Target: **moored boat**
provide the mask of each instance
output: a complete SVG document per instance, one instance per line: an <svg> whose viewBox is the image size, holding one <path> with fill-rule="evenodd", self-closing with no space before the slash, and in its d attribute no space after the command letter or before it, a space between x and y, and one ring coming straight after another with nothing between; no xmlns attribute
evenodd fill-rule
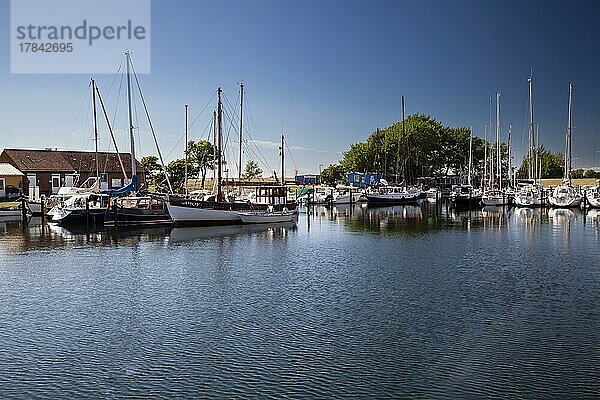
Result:
<svg viewBox="0 0 600 400"><path fill-rule="evenodd" d="M276 212L271 210L263 211L253 211L237 212L243 224L257 224L278 223L297 222L298 215L297 211L293 212L286 209L282 211Z"/></svg>
<svg viewBox="0 0 600 400"><path fill-rule="evenodd" d="M586 198L588 206L594 208L600 208L600 186L596 186L589 188L586 192Z"/></svg>
<svg viewBox="0 0 600 400"><path fill-rule="evenodd" d="M552 194L548 199L551 206L555 207L564 208L579 207L584 197L571 185L571 160L572 126L572 84L569 84L569 91L568 116L568 125L565 140L565 151L564 178L562 184L555 187Z"/></svg>
<svg viewBox="0 0 600 400"><path fill-rule="evenodd" d="M366 194L368 204L372 206L383 205L393 205L414 204L418 204L418 200L423 197L422 193L419 189L415 188L408 189L404 187L396 186L383 186L378 188L376 193L368 193Z"/></svg>
<svg viewBox="0 0 600 400"><path fill-rule="evenodd" d="M104 221L104 226L122 226L171 225L173 221L166 206L166 200L159 196L153 195L135 196L116 198L112 201L106 211Z"/></svg>
<svg viewBox="0 0 600 400"><path fill-rule="evenodd" d="M467 185L455 185L451 194L451 202L454 207L459 208L469 208L480 207L482 194L480 190L475 188L471 185L465 184Z"/></svg>
<svg viewBox="0 0 600 400"><path fill-rule="evenodd" d="M71 197L57 207L56 211L53 213L51 221L63 225L84 225L89 223L94 224L103 224L105 213L109 199L109 195L91 193L89 194L76 195Z"/></svg>

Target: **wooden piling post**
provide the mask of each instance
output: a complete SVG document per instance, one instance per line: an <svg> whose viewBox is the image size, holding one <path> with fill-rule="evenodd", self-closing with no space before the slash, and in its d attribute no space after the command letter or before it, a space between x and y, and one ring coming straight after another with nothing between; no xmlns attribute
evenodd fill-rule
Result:
<svg viewBox="0 0 600 400"><path fill-rule="evenodd" d="M89 230L89 197L87 197L85 203L85 207L86 209L85 213L86 225L86 230Z"/></svg>
<svg viewBox="0 0 600 400"><path fill-rule="evenodd" d="M24 195L21 198L21 209L22 215L23 227L27 222L27 206Z"/></svg>

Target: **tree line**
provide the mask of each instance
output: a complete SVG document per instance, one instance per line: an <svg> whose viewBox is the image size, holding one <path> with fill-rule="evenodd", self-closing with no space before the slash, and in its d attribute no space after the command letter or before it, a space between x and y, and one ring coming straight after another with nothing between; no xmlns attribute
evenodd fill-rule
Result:
<svg viewBox="0 0 600 400"><path fill-rule="evenodd" d="M413 114L405 119L404 126L400 121L388 127L371 132L365 141L352 144L338 163L329 165L321 172L321 181L330 185L347 180L346 174L350 172L378 172L390 182L401 182L414 183L418 177L429 177L449 175L459 175L466 176L468 173L470 129L465 127L456 127L446 126L430 116L422 114ZM559 178L563 176L564 156L559 153L552 153L541 146L537 160L541 167L541 178ZM473 135L472 142L472 165L471 174L478 177L483 177L486 145L488 158L497 151L495 144ZM500 147L501 163L504 179L508 177L509 156L507 143L503 140ZM528 155L524 155L521 165L516 171L518 178L528 178ZM593 171L573 171L572 177L592 175ZM510 163L515 167L514 157ZM488 175L490 170L488 163Z"/></svg>

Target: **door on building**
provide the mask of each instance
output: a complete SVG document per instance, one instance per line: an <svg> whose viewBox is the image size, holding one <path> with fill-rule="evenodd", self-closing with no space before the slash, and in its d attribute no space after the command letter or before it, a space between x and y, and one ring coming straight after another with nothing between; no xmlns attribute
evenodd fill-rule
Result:
<svg viewBox="0 0 600 400"><path fill-rule="evenodd" d="M37 178L36 174L27 174L28 186L28 192L30 195L30 197L32 193L35 193L35 189L37 186Z"/></svg>
<svg viewBox="0 0 600 400"><path fill-rule="evenodd" d="M57 194L60 187L60 174L52 174L51 178L51 182L52 194Z"/></svg>
<svg viewBox="0 0 600 400"><path fill-rule="evenodd" d="M28 186L28 196L30 201L39 199L39 188L37 184L37 175L35 174L27 174Z"/></svg>
<svg viewBox="0 0 600 400"><path fill-rule="evenodd" d="M0 197L5 197L6 195L5 180L4 178L0 178Z"/></svg>
<svg viewBox="0 0 600 400"><path fill-rule="evenodd" d="M74 187L77 179L77 175L73 174L67 174L69 175L65 175L64 186L67 187Z"/></svg>
<svg viewBox="0 0 600 400"><path fill-rule="evenodd" d="M100 176L100 189L104 191L108 190L109 189L108 184L108 174L106 173L101 173Z"/></svg>

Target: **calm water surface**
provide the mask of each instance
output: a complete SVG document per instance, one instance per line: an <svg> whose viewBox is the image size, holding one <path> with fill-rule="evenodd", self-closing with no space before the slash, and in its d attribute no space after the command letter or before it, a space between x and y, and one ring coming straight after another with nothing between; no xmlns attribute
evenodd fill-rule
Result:
<svg viewBox="0 0 600 400"><path fill-rule="evenodd" d="M0 398L120 398L124 397L261 398L600 398L600 215L596 212L508 209L456 213L442 205L417 207L314 209L300 216L298 226L154 229L131 231L72 232L33 221L24 229L19 222L0 221Z"/></svg>

